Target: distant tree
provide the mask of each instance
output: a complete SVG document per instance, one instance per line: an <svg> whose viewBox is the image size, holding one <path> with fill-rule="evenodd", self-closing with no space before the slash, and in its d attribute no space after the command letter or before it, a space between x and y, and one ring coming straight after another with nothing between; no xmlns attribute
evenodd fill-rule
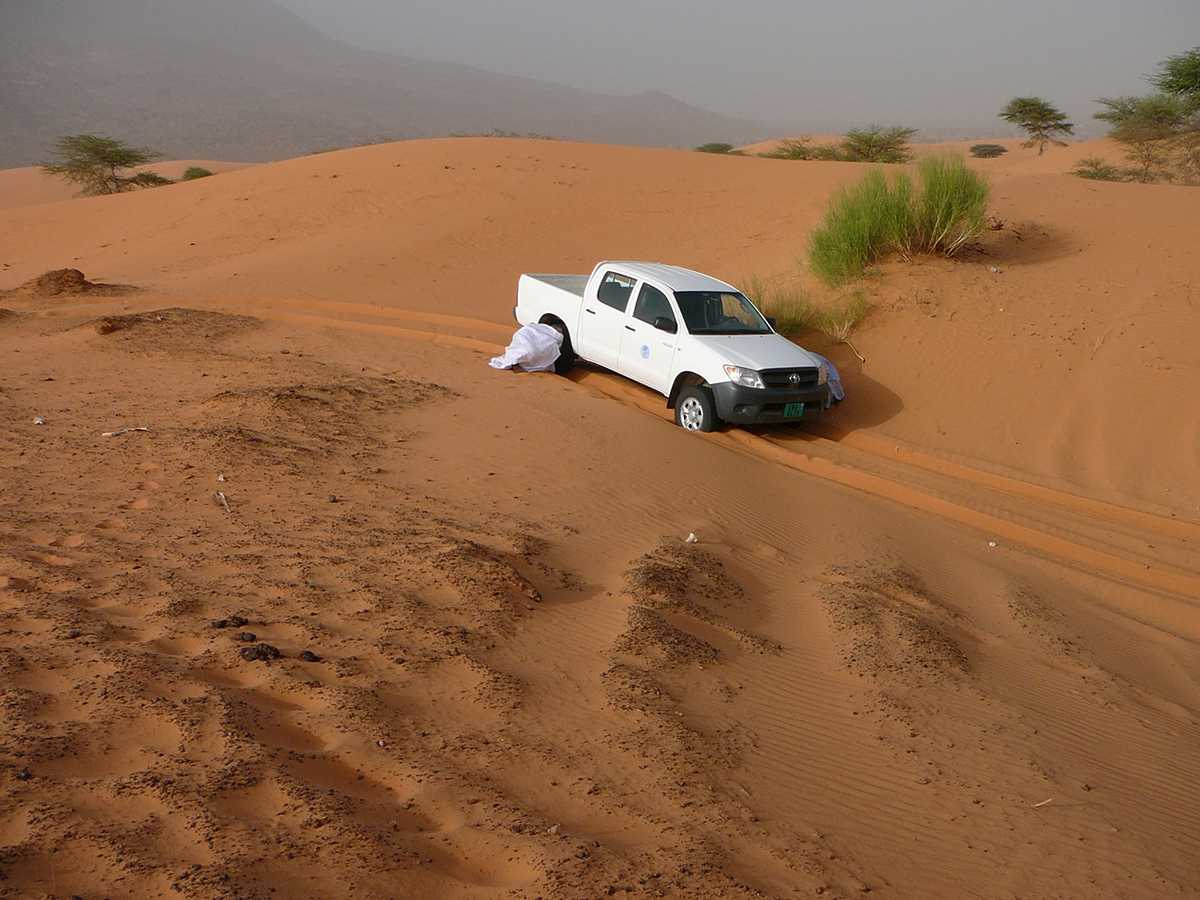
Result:
<svg viewBox="0 0 1200 900"><path fill-rule="evenodd" d="M214 172L201 167L189 167L182 175L182 181L189 181L213 176Z"/></svg>
<svg viewBox="0 0 1200 900"><path fill-rule="evenodd" d="M62 137L56 142L57 160L44 163L42 168L46 173L64 178L79 185L83 194L90 196L120 193L142 187L152 187L170 184L170 180L152 172L145 172L129 174L129 170L160 158L160 154L146 149L132 147L118 140L89 134Z"/></svg>
<svg viewBox="0 0 1200 900"><path fill-rule="evenodd" d="M1142 97L1102 98L1098 101L1105 109L1094 117L1111 124L1110 137L1125 146L1129 160L1135 164L1134 179L1146 183L1172 177L1172 162L1189 121L1189 101L1177 95L1161 93Z"/></svg>
<svg viewBox="0 0 1200 900"><path fill-rule="evenodd" d="M1010 100L998 116L1016 125L1027 133L1028 139L1023 146L1039 148L1039 155L1044 154L1046 144L1067 145L1057 136L1074 134L1074 124L1068 121L1066 115L1044 99L1036 97L1020 97Z"/></svg>
<svg viewBox="0 0 1200 900"><path fill-rule="evenodd" d="M1176 162L1185 180L1194 183L1200 181L1200 46L1189 51L1170 57L1160 65L1159 74L1151 79L1162 93L1182 99L1187 107L1185 120L1178 129L1179 133L1174 141L1177 156Z"/></svg>
<svg viewBox="0 0 1200 900"><path fill-rule="evenodd" d="M1159 74L1151 78L1152 83L1163 93L1189 98L1200 105L1200 46L1189 51L1170 57L1160 65Z"/></svg>
<svg viewBox="0 0 1200 900"><path fill-rule="evenodd" d="M718 142L712 142L703 144L695 148L698 152L714 154L730 154L735 150L734 145L728 143Z"/></svg>
<svg viewBox="0 0 1200 900"><path fill-rule="evenodd" d="M841 144L841 157L847 161L879 163L903 163L913 158L908 143L916 133L916 129L901 127L882 128L876 125L865 128L848 130Z"/></svg>
<svg viewBox="0 0 1200 900"><path fill-rule="evenodd" d="M1007 152L1007 148L1002 145L994 144L977 144L970 147L970 153L973 157L987 159L996 158Z"/></svg>

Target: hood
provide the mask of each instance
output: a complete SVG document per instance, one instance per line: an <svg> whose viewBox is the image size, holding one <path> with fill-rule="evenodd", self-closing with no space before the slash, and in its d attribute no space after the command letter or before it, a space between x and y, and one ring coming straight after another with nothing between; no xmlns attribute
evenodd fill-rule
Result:
<svg viewBox="0 0 1200 900"><path fill-rule="evenodd" d="M721 362L759 371L772 369L814 367L820 365L817 358L794 343L778 334L760 335L696 335L691 337L692 341L710 351Z"/></svg>

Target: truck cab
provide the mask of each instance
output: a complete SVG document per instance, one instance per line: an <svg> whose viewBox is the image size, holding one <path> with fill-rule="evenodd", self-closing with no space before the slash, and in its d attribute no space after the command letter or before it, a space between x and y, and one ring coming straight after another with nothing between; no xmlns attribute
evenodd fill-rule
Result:
<svg viewBox="0 0 1200 900"><path fill-rule="evenodd" d="M570 365L577 357L620 374L664 395L680 426L691 431L711 431L721 423L754 424L799 421L817 416L832 403L826 364L776 332L771 322L734 286L690 269L658 263L608 260L597 265L590 275L521 275L514 315L520 324L547 323L563 333L562 366Z"/></svg>

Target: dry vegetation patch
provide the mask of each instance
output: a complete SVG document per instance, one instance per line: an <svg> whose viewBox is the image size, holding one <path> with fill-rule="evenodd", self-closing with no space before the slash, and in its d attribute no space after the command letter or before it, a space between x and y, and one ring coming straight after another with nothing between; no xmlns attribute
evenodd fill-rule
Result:
<svg viewBox="0 0 1200 900"><path fill-rule="evenodd" d="M85 324L101 336L121 334L125 337L173 348L181 344L189 345L197 342L218 340L258 325L259 321L253 317L185 308L167 308L132 314L104 316Z"/></svg>
<svg viewBox="0 0 1200 900"><path fill-rule="evenodd" d="M47 272L0 296L28 297L36 299L46 299L64 296L80 295L103 296L120 296L136 292L137 288L130 285L106 284L89 281L80 270L67 268Z"/></svg>

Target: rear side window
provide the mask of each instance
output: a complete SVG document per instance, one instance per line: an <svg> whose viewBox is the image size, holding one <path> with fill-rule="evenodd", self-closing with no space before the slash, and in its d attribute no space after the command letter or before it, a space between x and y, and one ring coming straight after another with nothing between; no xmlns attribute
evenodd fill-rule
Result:
<svg viewBox="0 0 1200 900"><path fill-rule="evenodd" d="M637 279L611 271L605 274L598 289L597 298L603 304L621 312L625 312Z"/></svg>
<svg viewBox="0 0 1200 900"><path fill-rule="evenodd" d="M676 320L667 296L656 288L646 284L641 288L634 310L633 317L652 326L657 318L665 318L673 322Z"/></svg>

